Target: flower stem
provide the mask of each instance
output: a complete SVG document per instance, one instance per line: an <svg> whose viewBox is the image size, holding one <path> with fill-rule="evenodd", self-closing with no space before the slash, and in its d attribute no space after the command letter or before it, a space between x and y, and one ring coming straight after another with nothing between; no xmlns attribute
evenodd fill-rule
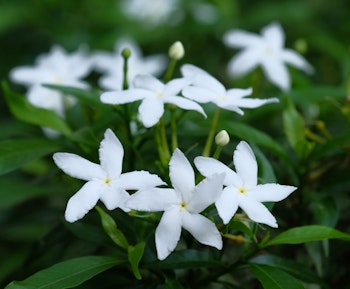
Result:
<svg viewBox="0 0 350 289"><path fill-rule="evenodd" d="M174 70L176 66L177 61L176 59L172 59L171 58L170 63L165 74L164 79L164 83L167 83L172 77Z"/></svg>
<svg viewBox="0 0 350 289"><path fill-rule="evenodd" d="M165 126L163 117L159 120L158 124L157 129L158 127L158 135L155 137L158 137L158 150L161 162L164 167L166 167L167 166L170 159L170 153L168 144L166 134Z"/></svg>
<svg viewBox="0 0 350 289"><path fill-rule="evenodd" d="M221 109L218 106L215 111L211 126L207 139L204 149L202 153L203 156L209 156L210 154L212 144L214 139L215 133L218 123Z"/></svg>
<svg viewBox="0 0 350 289"><path fill-rule="evenodd" d="M177 126L175 112L175 108L173 107L171 107L171 133L172 147L172 151L174 151L177 147L178 149L177 129Z"/></svg>

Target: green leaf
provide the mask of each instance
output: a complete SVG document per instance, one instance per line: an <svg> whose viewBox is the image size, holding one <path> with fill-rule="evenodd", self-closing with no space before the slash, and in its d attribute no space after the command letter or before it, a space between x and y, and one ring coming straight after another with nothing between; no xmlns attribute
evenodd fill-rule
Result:
<svg viewBox="0 0 350 289"><path fill-rule="evenodd" d="M139 271L139 263L143 255L145 247L145 243L143 242L140 243L134 246L130 245L128 247L128 259L130 263L132 270L136 279L140 280L143 278L142 277Z"/></svg>
<svg viewBox="0 0 350 289"><path fill-rule="evenodd" d="M0 174L4 174L16 169L29 162L59 150L60 146L56 143L52 141L44 139L17 139L13 140L8 140L0 141Z"/></svg>
<svg viewBox="0 0 350 289"><path fill-rule="evenodd" d="M98 206L96 206L96 210L97 210L100 216L103 228L108 235L113 241L113 242L119 246L124 249L127 249L129 246L128 242L126 238L122 232L118 229L116 224L112 217L108 214L101 208Z"/></svg>
<svg viewBox="0 0 350 289"><path fill-rule="evenodd" d="M114 258L116 257L104 256L87 256L73 259L56 264L48 268L38 272L22 281L14 281L4 288L7 289L62 289L75 287L104 271L119 264L125 263L125 260Z"/></svg>
<svg viewBox="0 0 350 289"><path fill-rule="evenodd" d="M350 234L345 233L335 229L329 227L317 225L309 225L305 226L293 228L281 233L274 238L263 245L265 247L274 245L285 244L300 244L308 242L317 241L328 239L338 239L348 241L350 241Z"/></svg>
<svg viewBox="0 0 350 289"><path fill-rule="evenodd" d="M264 289L303 289L305 288L301 282L292 276L285 272L276 268L264 265L250 264L250 268L253 274L255 275L262 285Z"/></svg>
<svg viewBox="0 0 350 289"><path fill-rule="evenodd" d="M3 82L2 85L6 101L12 114L17 118L22 121L32 124L51 128L65 135L71 135L71 130L65 121L53 111L41 108L36 107L30 104L24 96L18 94L11 91L7 83Z"/></svg>

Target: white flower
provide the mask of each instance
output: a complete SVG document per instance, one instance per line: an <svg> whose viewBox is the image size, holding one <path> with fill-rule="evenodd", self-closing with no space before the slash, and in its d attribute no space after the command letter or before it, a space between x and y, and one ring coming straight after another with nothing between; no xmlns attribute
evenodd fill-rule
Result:
<svg viewBox="0 0 350 289"><path fill-rule="evenodd" d="M121 54L124 48L130 49L131 54L128 60L128 64L127 79L129 86L132 86L132 79L138 74L149 74L157 76L166 68L167 61L165 55L155 55L143 57L140 47L133 41L129 39L122 39L115 44L115 48L113 53L105 52L98 52L94 54L93 59L96 70L103 72L104 75L100 78L99 83L101 87L107 90L122 90L123 86L123 78L124 74L123 70L124 64L124 60Z"/></svg>
<svg viewBox="0 0 350 289"><path fill-rule="evenodd" d="M220 197L215 204L219 214L225 224L229 222L236 212L239 206L247 215L250 219L256 222L265 224L274 227L278 226L275 218L270 212L261 202L277 202L283 200L297 188L293 186L274 184L257 184L257 163L253 151L246 142L242 141L238 144L233 156L233 162L237 171L235 172L226 165L215 159L207 157L196 157L194 161L197 168L203 176L207 177L219 173L225 173L224 185L225 187Z"/></svg>
<svg viewBox="0 0 350 289"><path fill-rule="evenodd" d="M36 61L36 66L26 66L14 68L10 74L10 79L14 82L26 85L29 89L27 96L30 103L35 106L55 111L59 115L64 116L65 106L68 105L72 105L75 101L72 99L66 98L58 91L43 87L42 84L51 84L84 88L88 87L88 84L81 80L84 77L91 71L91 62L85 51L81 49L74 53L68 54L60 46L54 46L49 53L38 57Z"/></svg>
<svg viewBox="0 0 350 289"><path fill-rule="evenodd" d="M164 112L164 104L167 103L173 104L185 110L195 110L206 116L201 106L194 102L181 96L177 96L184 86L188 85L188 80L182 78L180 79L174 79L165 84L156 78L150 75L137 75L134 80L134 88L126 90L120 91L106 92L101 95L101 101L110 104L123 104L133 102L138 100L142 100L138 110L140 119L145 127L151 127L157 123Z"/></svg>
<svg viewBox="0 0 350 289"><path fill-rule="evenodd" d="M164 184L162 180L157 176L145 171L135 171L122 174L122 163L124 152L122 145L118 139L110 129L107 129L104 135L104 138L100 145L99 152L100 165L89 161L77 155L69 153L55 153L53 158L57 166L67 174L75 178L87 181L79 191L73 196L69 200L66 208L65 217L68 222L74 222L80 219L101 200L109 210L119 207L125 211L129 211L125 205L125 201L130 197L126 190L137 190L156 186Z"/></svg>
<svg viewBox="0 0 350 289"><path fill-rule="evenodd" d="M301 55L290 49L284 48L284 33L281 27L278 23L272 23L262 29L261 36L241 30L230 30L224 35L223 40L227 46L237 48L243 48L243 50L234 57L228 64L228 71L233 76L240 76L248 73L253 70L256 66L261 65L268 79L274 84L285 91L290 89L290 78L285 63L292 65L306 72L310 73L314 70Z"/></svg>
<svg viewBox="0 0 350 289"><path fill-rule="evenodd" d="M200 103L206 103L211 102L216 104L217 106L227 110L234 111L242 115L245 113L240 108L255 108L268 103L279 102L277 98L262 99L252 98L244 98L252 93L252 88L242 89L238 89L234 88L226 90L226 88L215 78L201 69L192 65L185 64L181 69L184 78L189 80L192 84L191 86L187 86L182 90L182 94L186 97Z"/></svg>
<svg viewBox="0 0 350 289"><path fill-rule="evenodd" d="M126 204L132 209L152 212L165 211L156 230L156 234L155 239L158 258L161 260L165 259L175 248L180 238L182 227L193 235L201 244L213 246L220 250L222 247L222 239L220 234L214 223L199 213L217 200L221 192L224 174L216 174L211 177L204 180L195 186L195 177L193 169L191 165L183 153L177 148L173 154L170 161L170 178L174 189L168 188L157 188L141 190L132 195Z"/></svg>

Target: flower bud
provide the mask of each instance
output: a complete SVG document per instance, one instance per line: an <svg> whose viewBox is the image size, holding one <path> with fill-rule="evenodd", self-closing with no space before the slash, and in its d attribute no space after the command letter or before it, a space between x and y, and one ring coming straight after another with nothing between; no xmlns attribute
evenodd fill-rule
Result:
<svg viewBox="0 0 350 289"><path fill-rule="evenodd" d="M177 41L171 45L169 49L168 54L171 59L179 60L183 58L185 53L185 51L183 45L180 41Z"/></svg>
<svg viewBox="0 0 350 289"><path fill-rule="evenodd" d="M121 53L123 58L126 59L128 59L131 55L131 51L130 49L126 47L126 48L123 49Z"/></svg>
<svg viewBox="0 0 350 289"><path fill-rule="evenodd" d="M228 144L230 140L230 138L226 130L222 130L218 133L217 133L215 137L215 141L216 145L224 147L222 146L224 146Z"/></svg>

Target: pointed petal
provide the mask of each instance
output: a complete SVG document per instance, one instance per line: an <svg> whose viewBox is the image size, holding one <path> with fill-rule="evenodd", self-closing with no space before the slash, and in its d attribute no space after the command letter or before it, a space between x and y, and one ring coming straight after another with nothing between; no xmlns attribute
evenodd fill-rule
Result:
<svg viewBox="0 0 350 289"><path fill-rule="evenodd" d="M210 205L216 202L221 195L223 186L223 182L225 177L224 173L220 174L215 174L212 176L205 179L198 184L195 188L192 198L188 204L188 211L192 213L200 213Z"/></svg>
<svg viewBox="0 0 350 289"><path fill-rule="evenodd" d="M213 158L199 156L194 159L194 162L196 167L201 174L206 177L209 177L215 174L218 174L225 173L224 184L225 186L234 185L239 186L243 185L241 180L233 170L221 162Z"/></svg>
<svg viewBox="0 0 350 289"><path fill-rule="evenodd" d="M176 191L182 194L183 199L186 203L189 202L192 197L192 194L195 187L195 177L193 169L190 163L183 153L179 149L175 149L175 150L170 160L169 167L170 172L169 175L173 186Z"/></svg>
<svg viewBox="0 0 350 289"><path fill-rule="evenodd" d="M154 92L163 92L165 85L159 80L155 77L151 75L145 74L138 74L140 75L136 75L133 81L135 88L140 88Z"/></svg>
<svg viewBox="0 0 350 289"><path fill-rule="evenodd" d="M248 143L241 141L237 146L234 152L233 159L237 174L238 174L243 181L243 186L248 190L255 187L257 184L257 178L258 168L255 156L253 152Z"/></svg>
<svg viewBox="0 0 350 289"><path fill-rule="evenodd" d="M255 46L261 43L261 37L256 34L248 32L238 29L233 29L235 30L230 30L224 34L223 39L224 44L227 46L232 47L236 47L238 48L250 46Z"/></svg>
<svg viewBox="0 0 350 289"><path fill-rule="evenodd" d="M313 68L301 55L290 49L284 49L282 53L282 57L283 61L308 73L312 73L314 69Z"/></svg>
<svg viewBox="0 0 350 289"><path fill-rule="evenodd" d="M293 186L274 184L263 184L257 186L253 189L248 192L250 196L259 202L277 202L282 200L286 198L293 192L297 189L297 188Z"/></svg>
<svg viewBox="0 0 350 289"><path fill-rule="evenodd" d="M66 209L65 214L65 219L69 222L74 222L84 217L86 213L94 207L99 199L103 187L102 186L101 182L97 181L89 181L74 195L69 199Z"/></svg>
<svg viewBox="0 0 350 289"><path fill-rule="evenodd" d="M115 135L111 129L107 129L104 135L104 139L102 141L100 145L99 151L99 155L101 166L107 173L109 178L114 178L118 177L121 173L122 169L122 165L124 152L123 147L119 140Z"/></svg>
<svg viewBox="0 0 350 289"><path fill-rule="evenodd" d="M121 104L130 103L135 101L140 100L149 95L149 92L144 90L145 89L128 89L130 90L117 91L105 92L100 95L101 102L109 104Z"/></svg>
<svg viewBox="0 0 350 289"><path fill-rule="evenodd" d="M242 76L249 73L259 65L261 60L261 55L257 51L255 47L251 47L253 48L246 49L240 52L234 57L230 60L227 66L228 74L235 77Z"/></svg>
<svg viewBox="0 0 350 289"><path fill-rule="evenodd" d="M126 206L126 202L129 200L130 196L127 192L119 187L115 186L112 184L109 185L105 185L106 187L103 191L100 197L101 200L105 205L108 210L113 210L117 208L121 208L122 210L126 212L130 211L130 209Z"/></svg>
<svg viewBox="0 0 350 289"><path fill-rule="evenodd" d="M118 180L120 186L125 189L128 190L138 190L150 188L166 184L156 175L155 174L151 174L147 171L134 171L130 172L121 174Z"/></svg>
<svg viewBox="0 0 350 289"><path fill-rule="evenodd" d="M53 156L54 161L58 167L62 170L67 174L72 177L87 181L91 180L95 178L99 178L101 179L105 177L105 173L102 169L100 165L96 164L85 159L77 155L69 153L55 153Z"/></svg>
<svg viewBox="0 0 350 289"><path fill-rule="evenodd" d="M180 93L181 90L186 86L190 84L190 82L188 79L182 78L177 78L179 79L174 79L168 82L165 86L163 93L167 96L174 96Z"/></svg>
<svg viewBox="0 0 350 289"><path fill-rule="evenodd" d="M235 187L232 186L224 188L224 189L220 197L216 202L215 205L217 209L218 213L224 224L228 224L236 212L238 208L237 192Z"/></svg>
<svg viewBox="0 0 350 289"><path fill-rule="evenodd" d="M203 109L200 105L195 102L190 100L183 97L177 96L168 96L164 98L164 102L167 103L171 103L183 109L188 110L192 110L196 111L200 113L205 117L206 117L206 115Z"/></svg>
<svg viewBox="0 0 350 289"><path fill-rule="evenodd" d="M278 103L280 99L276 98L261 99L255 98L242 98L236 101L236 105L242 108L256 108L266 104L273 103Z"/></svg>
<svg viewBox="0 0 350 289"><path fill-rule="evenodd" d="M199 241L200 243L214 247L220 250L222 249L222 239L220 233L214 223L202 215L198 214L191 214L187 211L183 211L182 216L182 225L184 229L191 233L193 237Z"/></svg>
<svg viewBox="0 0 350 289"><path fill-rule="evenodd" d="M168 209L175 204L181 204L181 195L173 189L165 188L151 188L149 189L141 190L133 194L130 198L126 204L128 208L140 211L154 212L159 211L164 211Z"/></svg>
<svg viewBox="0 0 350 289"><path fill-rule="evenodd" d="M274 22L262 28L262 35L266 42L275 49L281 49L284 45L285 40L284 37L284 33L282 28L280 24L276 22Z"/></svg>
<svg viewBox="0 0 350 289"><path fill-rule="evenodd" d="M146 128L147 128L151 127L157 123L163 114L164 112L164 105L162 101L157 99L154 97L150 97L144 99L139 107L138 112L139 110L139 116L140 120Z"/></svg>
<svg viewBox="0 0 350 289"><path fill-rule="evenodd" d="M256 222L265 224L272 227L277 228L278 226L275 218L265 206L247 195L243 195L239 197L239 207L247 214L250 219Z"/></svg>
<svg viewBox="0 0 350 289"><path fill-rule="evenodd" d="M284 91L286 91L290 89L290 77L287 69L283 63L281 59L276 59L268 58L267 60L262 63L262 67L268 79L274 84Z"/></svg>
<svg viewBox="0 0 350 289"><path fill-rule="evenodd" d="M163 260L174 250L180 238L181 234L181 219L178 207L173 208L164 212L164 213L156 230L155 235L155 239L158 259Z"/></svg>
<svg viewBox="0 0 350 289"><path fill-rule="evenodd" d="M182 93L185 97L200 103L205 103L213 101L215 101L216 95L217 94L212 91L202 87L186 86L182 91Z"/></svg>
<svg viewBox="0 0 350 289"><path fill-rule="evenodd" d="M195 76L200 75L204 75L209 76L211 75L204 70L194 65L190 64L185 64L181 66L180 70L183 76L186 78L194 79Z"/></svg>

